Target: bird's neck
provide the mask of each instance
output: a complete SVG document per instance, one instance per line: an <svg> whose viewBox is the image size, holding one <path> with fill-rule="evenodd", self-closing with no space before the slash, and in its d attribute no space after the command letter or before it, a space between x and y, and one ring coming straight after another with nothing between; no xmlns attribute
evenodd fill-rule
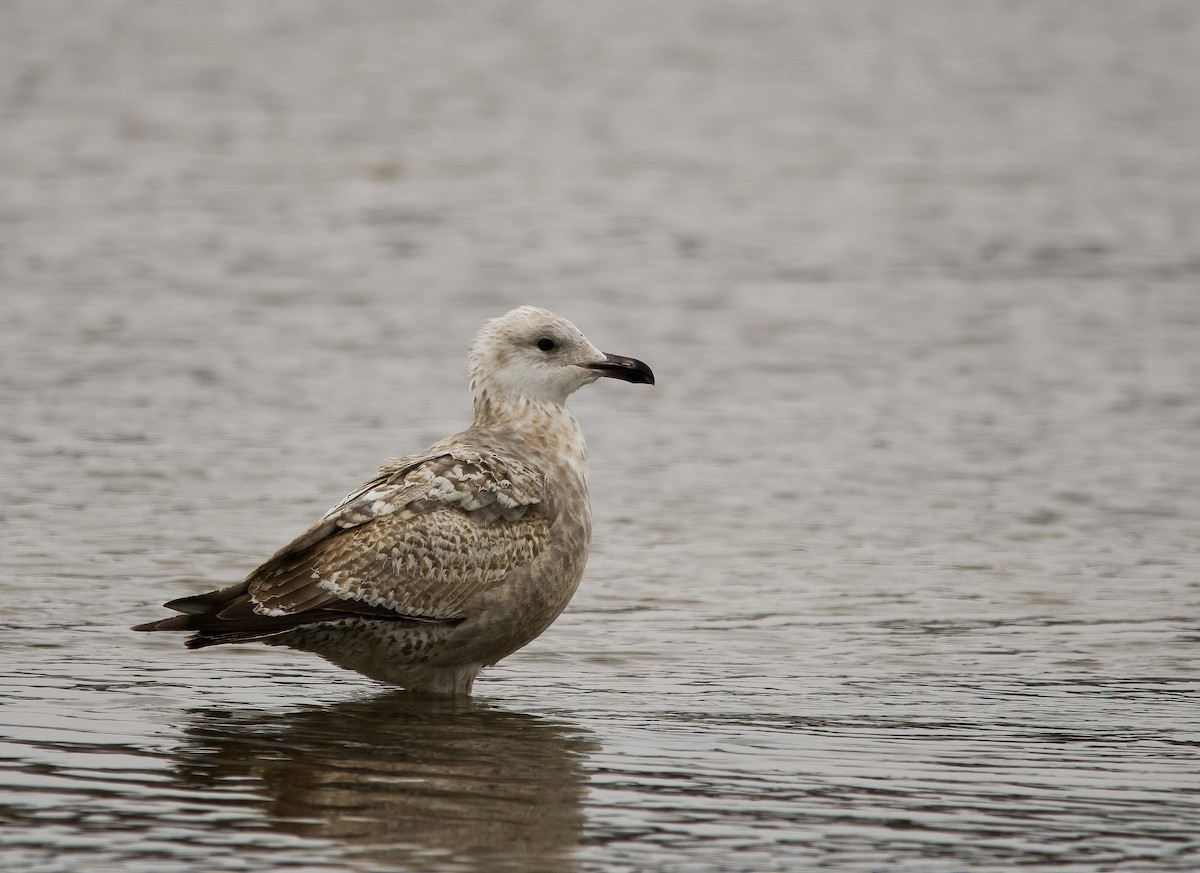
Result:
<svg viewBox="0 0 1200 873"><path fill-rule="evenodd" d="M587 476L587 451L581 427L564 404L551 401L537 401L522 397L498 397L485 392L475 397L474 415L472 427L505 434L523 443L523 450L533 457L546 469L564 467L577 476L586 486Z"/></svg>

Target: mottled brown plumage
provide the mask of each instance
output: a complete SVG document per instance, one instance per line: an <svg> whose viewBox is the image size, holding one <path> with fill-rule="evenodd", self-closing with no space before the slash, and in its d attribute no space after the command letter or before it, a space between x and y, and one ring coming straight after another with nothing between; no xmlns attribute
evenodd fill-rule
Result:
<svg viewBox="0 0 1200 873"><path fill-rule="evenodd" d="M587 491L586 450L579 426L564 405L568 394L602 376L653 384L653 374L642 362L601 353L569 322L544 310L524 306L486 324L472 346L469 364L476 411L471 427L434 445L427 452L393 461L236 586L166 603L181 615L134 627L146 631L193 631L188 647L257 641L309 651L378 680L422 691L467 695L478 672L536 638L567 605L582 576L591 530Z"/></svg>

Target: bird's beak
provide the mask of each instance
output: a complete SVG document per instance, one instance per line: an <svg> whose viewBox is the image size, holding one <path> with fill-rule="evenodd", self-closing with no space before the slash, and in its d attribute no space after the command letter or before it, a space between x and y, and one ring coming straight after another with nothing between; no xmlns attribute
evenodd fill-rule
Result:
<svg viewBox="0 0 1200 873"><path fill-rule="evenodd" d="M616 378L633 383L655 384L655 377L649 366L641 361L633 358L610 354L606 354L606 360L579 365L589 369L597 371L600 376Z"/></svg>

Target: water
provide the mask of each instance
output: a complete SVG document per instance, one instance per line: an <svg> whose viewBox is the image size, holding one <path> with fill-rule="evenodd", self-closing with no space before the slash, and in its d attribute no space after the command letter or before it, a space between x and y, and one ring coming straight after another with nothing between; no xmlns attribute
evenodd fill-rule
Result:
<svg viewBox="0 0 1200 873"><path fill-rule="evenodd" d="M0 410L0 865L6 870L409 870L413 871L1188 870L1200 867L1200 393L1200 107L1200 10L1181 2L1044 4L632 3L289 3L7 3L0 12ZM543 638L482 676L472 704L414 702L302 654L249 647L186 653L175 639L129 634L167 599L237 580L391 455L414 451L462 425L468 413L462 354L478 323L519 303L543 304L575 320L603 349L647 359L660 379L654 390L603 383L574 399L591 444L596 535L588 575L572 607Z"/></svg>

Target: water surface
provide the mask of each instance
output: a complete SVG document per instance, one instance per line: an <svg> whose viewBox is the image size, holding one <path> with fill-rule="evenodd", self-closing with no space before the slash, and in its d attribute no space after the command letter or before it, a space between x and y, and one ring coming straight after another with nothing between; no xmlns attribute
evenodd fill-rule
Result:
<svg viewBox="0 0 1200 873"><path fill-rule="evenodd" d="M0 866L7 870L409 870L413 871L1188 870L1200 867L1200 260L1199 12L1189 2L1013 4L574 3L153 3L7 3L0 32L0 332ZM175 638L129 634L167 599L231 583L310 523L388 456L415 451L466 423L465 348L480 321L527 302L571 317L604 349L648 360L659 386L595 385L572 401L591 445L596 537L587 577L570 609L541 639L481 677L473 703L414 701L305 655L251 647L185 652Z"/></svg>

